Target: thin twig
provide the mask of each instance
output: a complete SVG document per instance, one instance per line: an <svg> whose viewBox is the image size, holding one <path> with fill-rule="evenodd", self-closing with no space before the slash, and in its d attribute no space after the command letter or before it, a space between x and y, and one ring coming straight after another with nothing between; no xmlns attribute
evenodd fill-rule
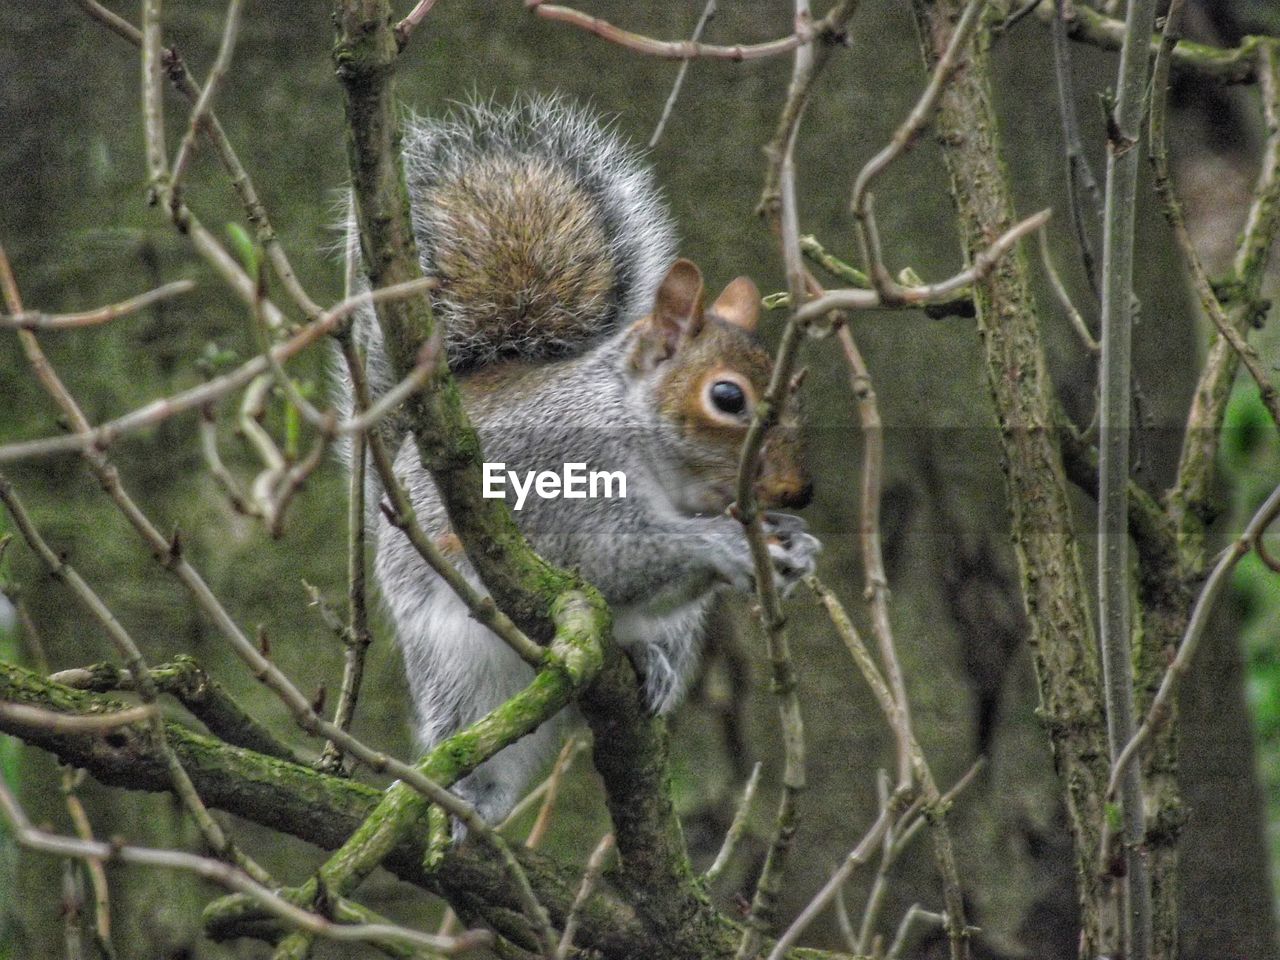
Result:
<svg viewBox="0 0 1280 960"><path fill-rule="evenodd" d="M437 0L418 0L413 9L396 25L395 30L397 41L401 49L405 47L412 33L426 17L434 6Z"/></svg>
<svg viewBox="0 0 1280 960"><path fill-rule="evenodd" d="M0 717L9 722L70 735L87 734L103 734L124 726L151 720L158 712L154 704L144 704L107 713L72 715L21 703L0 702ZM0 496L4 496L6 489L0 480Z"/></svg>
<svg viewBox="0 0 1280 960"><path fill-rule="evenodd" d="M849 911L846 895L846 887L841 887L837 892L834 902L838 925L846 944L851 952L861 953L858 946L858 935L853 926Z"/></svg>
<svg viewBox="0 0 1280 960"><path fill-rule="evenodd" d="M898 779L894 797L905 797L915 780L921 788L923 805L931 825L936 863L940 874L948 918L947 933L952 960L966 960L969 953L969 934L962 890L951 836L945 820L949 804L944 801L923 753L913 733L905 682L897 654L889 612L889 587L883 557L880 515L884 450L882 423L870 374L847 324L837 332L850 369L850 383L857 405L864 438L860 512L860 538L868 603L871 608L872 625L893 707L888 718L898 744ZM848 617L844 616L846 641L853 652L858 638ZM843 613L833 596L825 601L839 629L841 625L835 612ZM863 670L874 690L874 671ZM891 824L888 833L893 834L897 824Z"/></svg>
<svg viewBox="0 0 1280 960"><path fill-rule="evenodd" d="M822 244L811 234L800 237L801 251L807 259L851 286L867 290L873 289L873 284L866 274L828 252ZM952 316L971 318L975 315L975 307L971 291L961 289L950 299L924 304L880 304L880 309L923 309L926 316L932 319L940 319ZM784 292L763 297L762 301L766 309L778 309L791 306L789 294ZM907 287L920 284L907 282L906 277L915 273L906 267L900 274L898 282Z"/></svg>
<svg viewBox="0 0 1280 960"><path fill-rule="evenodd" d="M231 145L215 113L209 110L203 128L245 210L249 222L254 226L256 239L263 246L274 271L284 285L286 291L309 319L318 318L322 311L301 286L248 174ZM142 43L141 31L94 0L76 0L79 6L91 17L134 46L139 48ZM201 92L177 51L170 48L163 53L165 70L173 86L193 104L199 100Z"/></svg>
<svg viewBox="0 0 1280 960"><path fill-rule="evenodd" d="M821 30L821 24L817 30L807 23L792 34L776 40L756 44L712 45L689 41L662 41L620 28L606 21L565 6L553 5L540 0L525 0L525 6L539 17L572 25L637 53L662 59L682 60L697 59L714 59L738 62L766 58L790 52L810 43Z"/></svg>
<svg viewBox="0 0 1280 960"><path fill-rule="evenodd" d="M168 175L164 125L164 113L162 83L161 0L143 0L141 5L142 23L141 35L142 97L142 113L148 173L151 189L158 192Z"/></svg>
<svg viewBox="0 0 1280 960"><path fill-rule="evenodd" d="M1097 267L1097 257L1090 229L1101 225L1103 211L1102 194L1083 146L1076 107L1070 50L1065 19L1065 4L1071 0L1053 0L1052 34L1055 77L1068 173L1066 185L1072 224L1079 252L1094 299L1100 300L1101 283Z"/></svg>
<svg viewBox="0 0 1280 960"><path fill-rule="evenodd" d="M215 404L211 403L202 407L199 425L201 451L207 470L226 495L233 509L247 516L262 517L261 507L244 491L221 457L218 444L218 431L215 409Z"/></svg>
<svg viewBox="0 0 1280 960"><path fill-rule="evenodd" d="M98 947L106 960L114 960L116 953L111 940L112 925L109 884L101 859L89 858L85 862L94 896L94 929ZM84 841L91 842L95 840L91 823L77 792L84 777L84 771L64 768L62 776L62 789L68 813L77 836Z"/></svg>
<svg viewBox="0 0 1280 960"><path fill-rule="evenodd" d="M352 942L392 941L425 948L451 956L492 944L492 934L475 929L455 938L442 938L392 924L338 924L298 907L250 877L243 870L216 860L175 850L157 849L63 837L33 827L7 786L0 779L0 811L18 843L26 848L59 856L104 862L118 862L190 872L248 897L265 910L292 925L330 939Z"/></svg>
<svg viewBox="0 0 1280 960"><path fill-rule="evenodd" d="M188 279L172 282L123 301L87 311L53 314L36 311L28 311L16 314L0 314L0 327L36 331L46 331L76 329L103 324L118 318L138 312L154 304L193 291L197 285Z"/></svg>
<svg viewBox="0 0 1280 960"><path fill-rule="evenodd" d="M91 450L104 450L120 437L157 424L180 414L218 400L240 389L269 371L270 364L264 356L256 356L231 372L166 398L161 398L105 423L71 435L21 442L0 446L0 463ZM359 294L335 305L288 339L271 349L272 357L279 362L284 362L337 329L351 313L370 303L418 294L435 286L435 280L425 278Z"/></svg>
<svg viewBox="0 0 1280 960"><path fill-rule="evenodd" d="M379 772L390 772L419 793L460 820L497 853L511 879L516 894L549 952L555 943L547 911L533 893L527 875L505 841L478 814L469 803L424 775L420 770L377 751L319 716L308 698L284 675L240 629L197 571L185 560L178 540L168 541L129 497L112 465L97 450L87 449L85 456L104 488L151 549L157 560L174 574L217 625L238 656L249 665L255 677L273 691L289 709L296 722L308 733L334 740L347 753ZM77 432L89 429L83 414L44 356L33 333L18 331L41 383L65 411ZM0 280L11 312L20 312L21 305L7 260L0 247ZM129 665L136 678L149 677L140 656ZM176 788L185 776L179 763L174 773ZM200 802L193 792L183 799L194 806ZM216 822L209 821L219 834Z"/></svg>
<svg viewBox="0 0 1280 960"><path fill-rule="evenodd" d="M648 148L653 149L660 139L673 110L683 85L691 63L691 59L684 59L681 63L674 84L666 101L658 122L648 143ZM708 0L690 38L690 42L698 43L708 23L716 15L717 5L716 0Z"/></svg>
<svg viewBox="0 0 1280 960"><path fill-rule="evenodd" d="M1280 394L1264 369L1259 353L1248 341L1241 327L1241 320L1248 315L1249 305L1247 301L1234 317L1229 314L1213 285L1195 247L1186 224L1181 204L1174 190L1169 165L1165 120L1166 112L1166 91L1169 65L1168 54L1175 39L1182 0L1173 0L1166 15L1165 40L1156 61L1153 77L1154 94L1150 114L1149 157L1153 165L1156 190L1188 268L1199 302L1220 336L1237 356L1258 386L1260 398L1275 424L1280 428ZM1271 194L1272 202L1276 202L1280 163L1277 159L1274 142L1280 131L1272 129L1256 196L1260 200ZM1248 229L1241 242L1242 251L1258 242L1257 231ZM1263 230L1264 255L1273 238L1275 226ZM1264 98L1268 96L1268 79L1272 75L1269 65L1262 73ZM1251 214L1262 205L1255 201ZM1207 363L1206 372L1215 367Z"/></svg>
<svg viewBox="0 0 1280 960"><path fill-rule="evenodd" d="M172 181L175 186L181 182L192 155L196 139L211 113L213 101L229 68L239 31L240 15L243 0L229 0L223 23L223 32L219 49L204 86L191 112L188 128L180 144L172 165Z"/></svg>
<svg viewBox="0 0 1280 960"><path fill-rule="evenodd" d="M564 776L578 753L586 745L574 738L570 738L563 746L554 764L552 771L536 793L541 793L543 799L536 819L524 841L524 846L528 849L536 849L540 847L549 830ZM517 815L514 809L503 824L510 821Z"/></svg>
<svg viewBox="0 0 1280 960"><path fill-rule="evenodd" d="M1135 708L1128 522L1132 388L1131 350L1135 204L1139 156L1137 146L1148 99L1148 43L1155 17L1156 0L1133 0L1129 3L1118 74L1116 106L1109 123L1102 268L1103 272L1099 421L1098 617L1109 750L1113 762L1133 734ZM1151 878L1145 846L1145 819L1141 773L1131 766L1122 786L1121 801L1125 849L1123 942L1105 947L1132 960L1151 960L1153 937Z"/></svg>
<svg viewBox="0 0 1280 960"><path fill-rule="evenodd" d="M1098 354L1101 348L1090 332L1086 323L1072 301L1053 263L1045 230L1041 228L1038 232L1038 239L1042 265L1055 295L1077 334L1088 351L1092 354Z"/></svg>
<svg viewBox="0 0 1280 960"><path fill-rule="evenodd" d="M838 333L850 372L850 384L854 395L863 437L862 468L859 513L859 539L864 572L865 595L871 612L872 628L879 652L885 680L892 698L893 711L888 718L896 739L898 768L896 791L909 790L912 780L912 727L905 683L896 653L888 607L889 587L883 559L880 516L883 479L884 445L883 427L870 374L849 328L845 324ZM824 601L830 611L832 602ZM867 681L875 686L869 675Z"/></svg>
<svg viewBox="0 0 1280 960"><path fill-rule="evenodd" d="M955 294L985 278L999 262L1022 238L1043 226L1050 219L1051 211L1044 210L1017 223L974 257L972 265L947 279L937 283L911 287L897 286L894 302L887 304L875 290L848 288L829 290L805 303L795 314L799 323L807 325L833 310L871 310L887 306L920 305L945 302L954 298Z"/></svg>
<svg viewBox="0 0 1280 960"><path fill-rule="evenodd" d="M857 867L867 862L873 851L882 842L893 816L886 805L868 831L824 885L806 905L778 940L768 955L768 960L781 960L803 932L832 901Z"/></svg>
<svg viewBox="0 0 1280 960"><path fill-rule="evenodd" d="M906 819L914 813L910 810L891 821L885 833L881 846L881 858L864 907L858 933L854 942L855 953L865 955L871 948L874 933L889 885L889 874L895 859L896 838ZM876 784L880 810L890 809L891 801L888 771L879 770ZM844 887L840 887L835 900L838 909L842 904Z"/></svg>
<svg viewBox="0 0 1280 960"><path fill-rule="evenodd" d="M1214 606L1235 566L1259 541L1270 525L1280 514L1280 486L1277 486L1254 515L1242 533L1219 558L1196 600L1183 637L1152 701L1141 726L1119 753L1112 767L1108 788L1108 797L1114 797L1127 770L1142 747L1171 717L1172 698L1178 682L1187 671L1205 632Z"/></svg>
<svg viewBox="0 0 1280 960"><path fill-rule="evenodd" d="M1276 42L1276 38L1267 36L1245 36L1235 47L1225 48L1199 42L1179 41L1172 51L1171 66L1175 72L1202 80L1213 80L1225 85L1252 84L1258 81L1261 64L1259 58L1261 49ZM1108 50L1120 50L1125 36L1125 23L1093 8L1088 3L1072 2L1065 18L1068 36L1073 40ZM1147 42L1149 54L1153 57L1157 54L1160 41L1159 35L1149 35ZM1043 3L1039 9L1046 19L1053 16L1052 5Z"/></svg>
<svg viewBox="0 0 1280 960"><path fill-rule="evenodd" d="M357 432L351 437L347 521L348 548L347 555L347 623L344 635L344 665L339 697L333 721L340 729L349 730L353 719L363 679L365 660L372 638L368 615L366 579L366 484L368 460L365 432ZM358 266L356 253L349 244L346 253L344 276L344 297L349 297L356 289ZM325 746L321 760L321 766L341 770L342 764L340 749L330 741ZM352 353L357 367L363 368L363 358L356 348Z"/></svg>
<svg viewBox="0 0 1280 960"><path fill-rule="evenodd" d="M1042 0L1023 0L1022 5L992 27L990 31L993 36L999 36L1008 32L1038 7Z"/></svg>
<svg viewBox="0 0 1280 960"><path fill-rule="evenodd" d="M885 960L900 960L906 945L906 940L914 923L918 920L922 923L944 927L948 924L946 914L939 914L925 910L918 904L913 904L902 918L894 938L885 954Z"/></svg>
<svg viewBox="0 0 1280 960"><path fill-rule="evenodd" d="M849 615L832 591L815 576L806 578L805 583L823 605L837 632L867 683L891 730L897 735L902 727L895 698ZM898 750L909 758L911 749L900 740Z"/></svg>
<svg viewBox="0 0 1280 960"><path fill-rule="evenodd" d="M721 847L712 863L703 874L702 880L709 887L716 882L730 861L746 829L755 795L758 788L763 764L757 762L754 766Z"/></svg>
<svg viewBox="0 0 1280 960"><path fill-rule="evenodd" d="M69 587L79 600L104 629L137 682L137 691L147 709L145 719L164 759L174 792L195 821L210 848L221 857L237 864L258 882L266 884L274 883L264 869L235 845L210 814L169 743L163 719L157 708L158 692L138 646L102 600L67 561L53 550L42 537L7 479L0 475L0 499L26 542L55 578Z"/></svg>
<svg viewBox="0 0 1280 960"><path fill-rule="evenodd" d="M83 960L84 955L82 923L82 913L84 905L83 878L73 859L69 858L63 862L62 879L62 894L60 907L63 914L63 936L64 960Z"/></svg>
<svg viewBox="0 0 1280 960"><path fill-rule="evenodd" d="M554 955L555 960L567 960L570 953L580 920L581 911L600 880L608 856L614 848L614 835L608 832L600 841L589 858L579 889L563 924L563 932Z"/></svg>
<svg viewBox="0 0 1280 960"><path fill-rule="evenodd" d="M757 881L745 927L736 954L736 960L755 957L774 912L797 827L797 795L805 786L805 745L801 705L772 561L764 536L754 489L759 459L767 431L777 422L784 405L791 401L790 387L802 332L796 314L805 297L806 275L800 250L794 162L794 149L815 71L813 43L806 43L796 50L789 89L777 136L771 145L779 191L777 227L793 310L776 354L769 384L754 414L740 452L735 508L744 528L755 567L755 579L778 706L784 751L784 770L774 829L766 859ZM809 30L812 18L808 0L795 0L795 23L797 34Z"/></svg>
<svg viewBox="0 0 1280 960"><path fill-rule="evenodd" d="M1240 331L1257 308L1275 236L1280 226L1280 40L1260 45L1256 50L1259 61L1258 79L1267 131L1267 139L1251 204L1235 256L1230 325ZM1211 493L1221 426L1236 375L1239 353L1223 335L1213 340L1196 386L1184 434L1176 484L1169 498L1180 526L1189 525L1198 532L1201 525L1199 510ZM1196 261L1189 260L1198 291L1203 291L1194 272ZM1207 310L1216 296L1200 299ZM1166 204L1166 215L1173 209Z"/></svg>
<svg viewBox="0 0 1280 960"><path fill-rule="evenodd" d="M856 220L865 263L874 288L882 301L895 302L900 300L900 288L883 263L870 188L871 184L892 162L909 150L931 118L943 88L962 61L961 54L978 22L986 0L970 0L957 24L944 53L937 63L925 89L907 117L895 131L888 144L864 164L856 177L850 206Z"/></svg>
<svg viewBox="0 0 1280 960"><path fill-rule="evenodd" d="M428 566L447 583L468 608L477 621L490 629L527 663L536 669L545 662L546 650L531 639L504 613L498 609L491 597L481 594L444 555L440 548L421 528L416 519L416 513L407 491L395 473L393 463L381 436L375 431L368 431L366 438L370 454L390 503L382 505L387 520L405 535ZM353 343L348 339L342 345L357 410L367 409L370 401L369 387Z"/></svg>

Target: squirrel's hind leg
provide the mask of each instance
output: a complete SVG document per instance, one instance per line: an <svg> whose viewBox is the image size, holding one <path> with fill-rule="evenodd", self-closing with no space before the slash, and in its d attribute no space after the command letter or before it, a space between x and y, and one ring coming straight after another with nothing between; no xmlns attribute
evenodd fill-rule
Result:
<svg viewBox="0 0 1280 960"><path fill-rule="evenodd" d="M424 752L478 720L520 692L533 679L533 671L497 637L472 619L462 603L447 590L434 591L429 604L409 623L401 622L399 631L419 723L417 732ZM487 823L496 824L509 814L534 778L554 758L566 729L565 711L498 753L452 787L455 793L472 804ZM455 839L464 834L455 823Z"/></svg>

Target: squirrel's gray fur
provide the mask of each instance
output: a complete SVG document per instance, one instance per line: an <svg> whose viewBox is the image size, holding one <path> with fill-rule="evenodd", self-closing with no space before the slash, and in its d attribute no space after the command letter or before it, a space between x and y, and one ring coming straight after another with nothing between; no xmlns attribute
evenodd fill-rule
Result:
<svg viewBox="0 0 1280 960"><path fill-rule="evenodd" d="M636 659L652 710L665 713L680 701L699 661L705 613L720 588L752 589L753 563L739 523L725 515L725 479L735 472L734 448L713 452L701 437L660 414L659 372L637 372L636 344L674 251L672 224L649 173L617 136L584 111L555 98L522 101L509 109L469 106L448 120L411 122L403 148L423 271L436 276L449 225L424 199L503 169L518 184L522 167L536 183L550 175L578 190L599 219L602 261L614 271L607 298L570 335L539 339L534 325L509 341L502 332L510 317L485 322L491 306L442 296L436 300L452 367L460 374L466 408L481 438L487 462L504 462L512 471L559 470L564 463L586 462L588 470L625 471L629 495L623 500L529 498L515 518L538 552L553 564L576 568L602 591L614 614L614 636ZM379 512L380 484L371 479L367 499L377 584L398 632L424 747L430 747L500 705L528 683L533 673L505 644L470 617L466 608ZM490 823L503 819L562 738L563 714L491 759L455 787ZM394 445L396 473L406 481L419 521L428 535L442 542L449 536L448 517L403 423L383 425ZM818 545L795 516L767 514L776 576L784 589L812 570ZM394 383L372 309L357 312L354 327L376 396ZM760 351L747 334L720 322L715 335ZM456 550L451 558L472 584L482 588L466 556ZM511 357L520 358L491 374L471 372ZM508 225L470 224L480 234ZM705 471L715 462L715 489ZM577 322L556 322L561 333ZM485 208L467 211L483 220Z"/></svg>

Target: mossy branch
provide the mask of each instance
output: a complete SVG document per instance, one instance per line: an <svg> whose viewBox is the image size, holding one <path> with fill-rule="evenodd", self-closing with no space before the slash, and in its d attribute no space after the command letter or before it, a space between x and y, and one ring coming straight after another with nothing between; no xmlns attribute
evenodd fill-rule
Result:
<svg viewBox="0 0 1280 960"><path fill-rule="evenodd" d="M337 848L365 823L385 795L371 786L227 744L173 722L165 722L169 742L207 805L327 849ZM675 927L654 923L654 908L666 891L621 890L600 883L580 909L576 944L612 960L642 956L665 960L723 960L732 956L741 928L709 909ZM396 838L382 863L399 878L442 896L517 944L533 945L533 933L502 865L476 844L447 849L438 867L430 873L423 867L426 832L413 830ZM94 775L100 782L133 790L169 792L172 788L160 750L143 723L87 733L58 731L8 715L0 717L0 732L16 737ZM109 696L66 687L16 665L0 661L0 702L22 703L70 715L97 715L119 710L124 704ZM519 848L515 852L538 898L558 927L567 917L581 884L580 869L559 865L535 851ZM254 921L249 908L222 918L209 932L222 936ZM849 960L845 955L800 949L788 953L789 960ZM653 769L634 771L632 781L638 788L650 781ZM629 666L620 653L618 662L606 665L602 673ZM654 721L638 737L648 739L662 726ZM625 724L630 709L615 703ZM438 772L454 761L441 757Z"/></svg>
<svg viewBox="0 0 1280 960"><path fill-rule="evenodd" d="M265 755L298 763L304 762L297 754L241 707L217 681L213 679L193 657L179 654L171 662L154 665L149 672L158 691L171 695L221 740ZM136 683L127 669L106 662L62 671L50 679L78 689L102 693L135 689Z"/></svg>
<svg viewBox="0 0 1280 960"><path fill-rule="evenodd" d="M446 355L439 353L438 368L424 388L406 401L405 408L423 465L432 475L452 525L476 571L500 607L531 636L545 643L555 631L549 613L556 596L586 587L576 575L553 568L534 552L517 528L504 501L483 498L481 443L463 408L457 385L448 371ZM399 49L386 0L342 0L334 10L338 33L333 56L345 97L348 157L364 266L374 289L422 276L410 215L410 202L400 158L400 115L395 99L394 68ZM414 368L419 351L434 335L437 323L426 296L378 306L377 315L395 374L402 379Z"/></svg>
<svg viewBox="0 0 1280 960"><path fill-rule="evenodd" d="M1280 43L1280 38L1265 36L1245 36L1236 47L1226 48L1180 39L1171 50L1170 66L1174 74L1187 74L1228 84L1250 84L1258 81L1263 48ZM1123 43L1125 28L1124 21L1109 16L1083 3L1074 3L1064 18L1068 36L1077 41L1117 52ZM1155 57L1161 42L1160 35L1151 33L1148 52ZM1040 16L1047 21L1053 17L1053 4L1041 3Z"/></svg>
<svg viewBox="0 0 1280 960"><path fill-rule="evenodd" d="M1072 511L1054 428L1055 401L1024 258L1015 250L973 287L987 378L997 419L1012 513L1012 531L1043 711L1049 726L1072 830L1082 912L1081 955L1093 953L1100 933L1099 888L1095 867L1107 774L1106 739L1098 693L1101 682L1089 597L1071 521ZM971 258L1014 222L1013 203L1004 167L991 86L989 36L980 31L967 59L940 98L936 125L951 181L966 250ZM932 64L943 52L963 5L955 0L912 0L926 59Z"/></svg>

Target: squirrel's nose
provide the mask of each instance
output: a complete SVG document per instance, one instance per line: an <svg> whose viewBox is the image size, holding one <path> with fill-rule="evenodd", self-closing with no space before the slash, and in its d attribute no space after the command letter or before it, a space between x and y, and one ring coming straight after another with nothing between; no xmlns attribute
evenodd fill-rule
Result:
<svg viewBox="0 0 1280 960"><path fill-rule="evenodd" d="M786 481L762 484L759 489L759 493L766 506L797 509L803 508L811 502L813 493L813 483L806 478L796 478Z"/></svg>
<svg viewBox="0 0 1280 960"><path fill-rule="evenodd" d="M781 500L781 506L798 509L804 508L811 502L813 494L813 485L811 481L807 481L798 490L793 493L786 493Z"/></svg>

